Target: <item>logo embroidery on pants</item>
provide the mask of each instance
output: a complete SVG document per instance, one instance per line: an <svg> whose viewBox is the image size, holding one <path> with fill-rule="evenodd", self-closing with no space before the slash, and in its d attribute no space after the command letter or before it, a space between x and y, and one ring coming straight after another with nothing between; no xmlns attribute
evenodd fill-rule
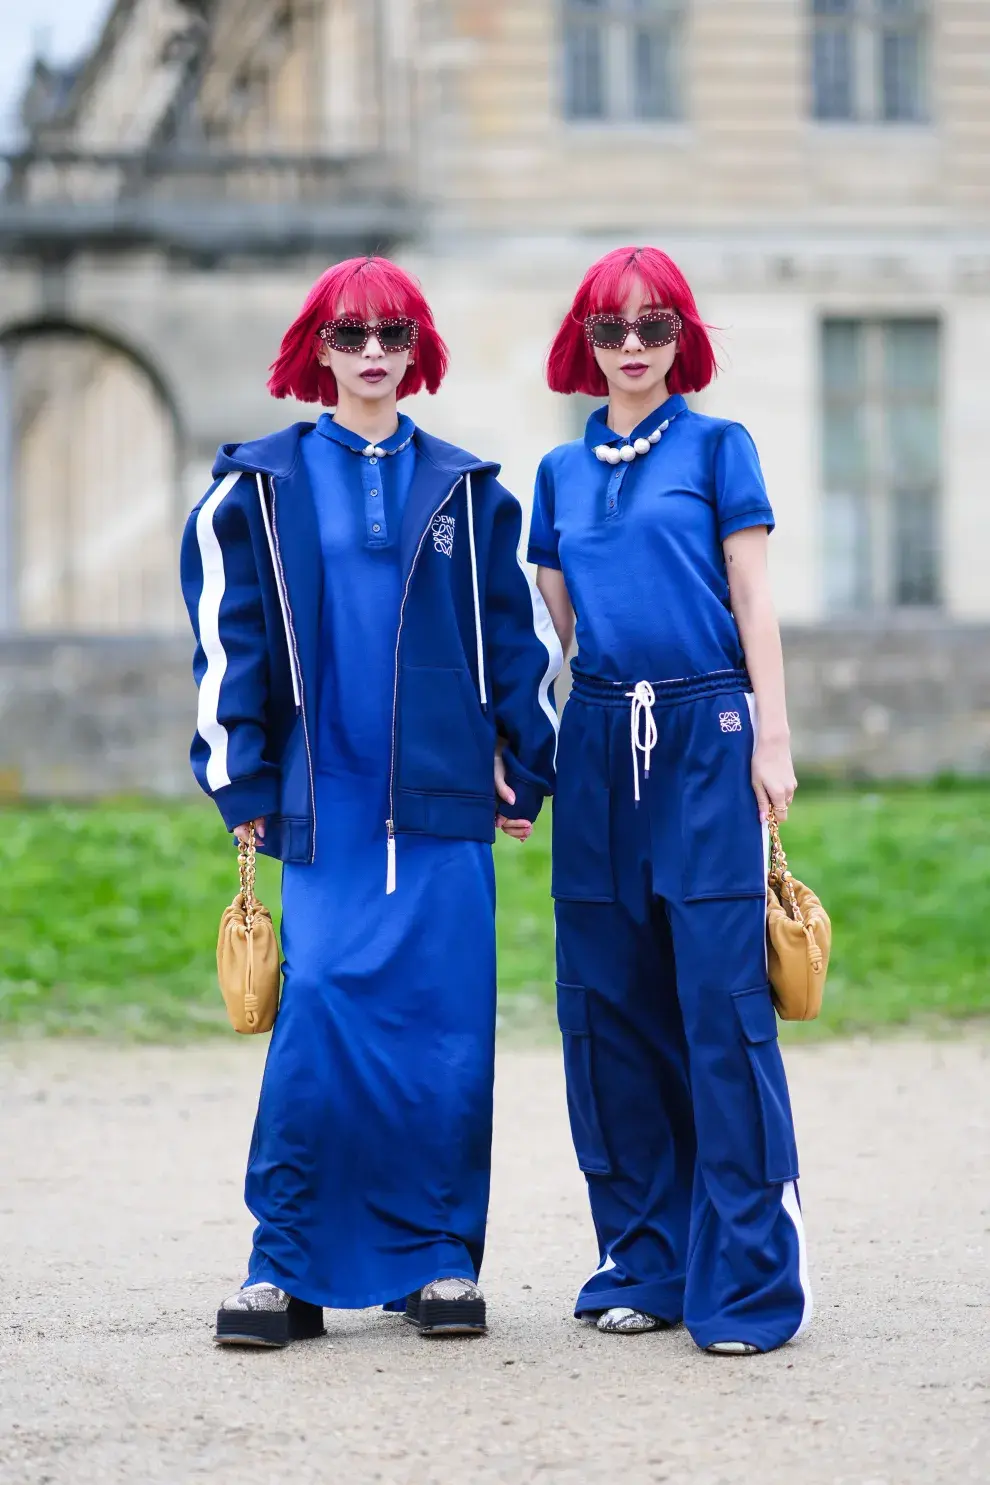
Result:
<svg viewBox="0 0 990 1485"><path fill-rule="evenodd" d="M725 733L734 732L739 732L743 729L740 715L737 711L721 712L719 715L720 729Z"/></svg>
<svg viewBox="0 0 990 1485"><path fill-rule="evenodd" d="M433 520L431 528L433 537L433 544L436 551L448 558L452 558L455 523L455 517L439 513Z"/></svg>

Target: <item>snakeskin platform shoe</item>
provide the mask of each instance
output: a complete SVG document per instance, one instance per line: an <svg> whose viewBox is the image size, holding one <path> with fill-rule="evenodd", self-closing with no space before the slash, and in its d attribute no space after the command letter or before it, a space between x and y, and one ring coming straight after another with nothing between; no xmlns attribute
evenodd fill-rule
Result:
<svg viewBox="0 0 990 1485"><path fill-rule="evenodd" d="M294 1298L271 1283L261 1283L242 1288L223 1302L217 1314L215 1341L220 1344L278 1348L283 1348L294 1340L314 1338L326 1334L322 1308Z"/></svg>
<svg viewBox="0 0 990 1485"><path fill-rule="evenodd" d="M430 1337L449 1335L479 1336L487 1332L485 1299L479 1287L471 1281L463 1278L443 1278L432 1282L419 1291L407 1297L405 1314L407 1319L418 1328L422 1335Z"/></svg>

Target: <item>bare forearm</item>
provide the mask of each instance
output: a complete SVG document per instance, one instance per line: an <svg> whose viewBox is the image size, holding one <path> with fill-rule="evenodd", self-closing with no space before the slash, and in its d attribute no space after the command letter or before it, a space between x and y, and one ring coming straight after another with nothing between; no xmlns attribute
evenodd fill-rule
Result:
<svg viewBox="0 0 990 1485"><path fill-rule="evenodd" d="M768 740L783 740L789 737L786 703L784 668L779 626L769 590L749 594L735 601L733 609L756 702L761 738Z"/></svg>
<svg viewBox="0 0 990 1485"><path fill-rule="evenodd" d="M564 655L567 659L573 643L575 628L575 614L562 573L555 569L541 566L537 571L537 587L546 604Z"/></svg>
<svg viewBox="0 0 990 1485"><path fill-rule="evenodd" d="M785 695L784 667L779 627L771 595L767 563L767 530L763 527L744 529L729 536L723 544L729 585L730 605L736 621L756 703L759 728L752 763L752 779L762 819L766 820L772 806L779 820L785 820L797 785L791 757Z"/></svg>

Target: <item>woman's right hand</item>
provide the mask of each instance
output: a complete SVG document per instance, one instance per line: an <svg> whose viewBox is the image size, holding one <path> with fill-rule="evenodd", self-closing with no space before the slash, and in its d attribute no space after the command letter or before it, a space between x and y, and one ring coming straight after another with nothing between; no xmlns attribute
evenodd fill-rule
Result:
<svg viewBox="0 0 990 1485"><path fill-rule="evenodd" d="M249 844L249 833L252 822L248 822L235 828L233 832L236 839L242 844ZM260 817L253 822L257 841L263 841L265 834L265 817Z"/></svg>

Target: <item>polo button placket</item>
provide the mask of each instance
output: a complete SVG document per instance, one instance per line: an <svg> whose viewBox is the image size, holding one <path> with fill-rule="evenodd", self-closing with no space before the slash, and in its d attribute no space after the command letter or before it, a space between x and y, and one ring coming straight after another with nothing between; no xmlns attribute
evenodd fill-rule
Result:
<svg viewBox="0 0 990 1485"><path fill-rule="evenodd" d="M377 548L388 544L388 534L383 501L377 472L372 468L379 462L376 456L362 456L360 460L362 483L365 499L366 532L369 545Z"/></svg>
<svg viewBox="0 0 990 1485"><path fill-rule="evenodd" d="M614 518L619 512L620 507L619 502L620 491L630 465L625 463L613 467L606 490L606 519Z"/></svg>

